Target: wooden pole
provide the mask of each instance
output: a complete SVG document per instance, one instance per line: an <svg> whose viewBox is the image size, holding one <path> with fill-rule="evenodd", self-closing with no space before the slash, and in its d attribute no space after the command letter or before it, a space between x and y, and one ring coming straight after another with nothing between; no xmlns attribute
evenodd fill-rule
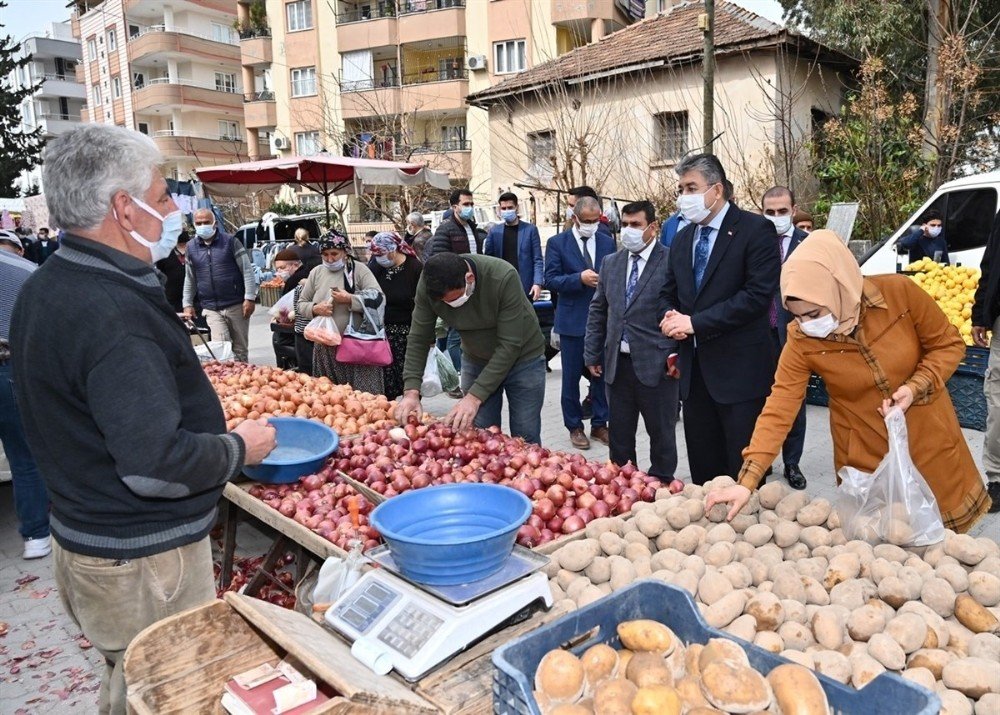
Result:
<svg viewBox="0 0 1000 715"><path fill-rule="evenodd" d="M714 85L715 71L714 48L714 27L715 5L714 0L704 0L705 6L705 12L698 20L704 35L703 72L704 87L703 92L703 152L708 153L713 153L714 123Z"/></svg>

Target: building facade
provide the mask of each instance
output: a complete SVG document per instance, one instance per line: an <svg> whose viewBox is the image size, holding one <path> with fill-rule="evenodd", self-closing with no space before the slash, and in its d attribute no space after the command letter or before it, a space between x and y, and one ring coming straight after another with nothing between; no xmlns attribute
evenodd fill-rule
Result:
<svg viewBox="0 0 1000 715"><path fill-rule="evenodd" d="M23 100L20 109L22 130L29 131L41 126L43 136L50 139L68 131L80 123L86 95L84 87L77 79L76 71L81 58L80 44L72 35L70 23L51 23L47 31L25 38L18 49L18 57L31 56L31 61L12 73L11 82L13 86L24 87L40 85L34 93ZM21 174L20 185L22 191L42 190L41 166Z"/></svg>
<svg viewBox="0 0 1000 715"><path fill-rule="evenodd" d="M258 147L248 147L245 142L244 90L239 37L235 27L236 5L229 0L173 0L167 4L158 0L80 0L72 19L73 32L81 44L83 60L77 70L78 79L85 87L87 102L83 120L123 125L151 136L166 158L165 176L181 180L191 179L193 168L245 161L259 152Z"/></svg>

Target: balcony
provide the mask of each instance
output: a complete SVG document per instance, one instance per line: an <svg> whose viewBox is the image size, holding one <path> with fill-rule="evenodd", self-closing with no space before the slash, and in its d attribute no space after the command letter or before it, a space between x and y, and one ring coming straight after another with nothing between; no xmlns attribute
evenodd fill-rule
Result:
<svg viewBox="0 0 1000 715"><path fill-rule="evenodd" d="M445 172L453 178L471 178L472 174L471 163L471 142L467 140L452 140L436 143L425 143L417 147L411 148L410 157L397 157L397 160L406 160L412 163L426 163L430 169Z"/></svg>
<svg viewBox="0 0 1000 715"><path fill-rule="evenodd" d="M342 53L379 47L398 45L398 33L395 6L391 3L381 3L376 6L353 7L341 5L346 8L337 14L337 50Z"/></svg>
<svg viewBox="0 0 1000 715"><path fill-rule="evenodd" d="M464 37L466 33L465 12L465 0L404 0L399 7L399 37L404 38L407 43L411 43L446 37Z"/></svg>
<svg viewBox="0 0 1000 715"><path fill-rule="evenodd" d="M345 24L370 21L381 19L395 18L397 14L396 5L392 2L380 2L374 6L370 5L358 6L345 3L341 7L346 8L337 14L337 24Z"/></svg>
<svg viewBox="0 0 1000 715"><path fill-rule="evenodd" d="M277 124L276 115L276 105L274 91L262 91L244 95L244 117L247 128L254 129L266 127L273 127Z"/></svg>
<svg viewBox="0 0 1000 715"><path fill-rule="evenodd" d="M197 109L231 115L238 115L243 113L243 96L234 90L221 89L210 85L203 85L187 80L180 79L172 82L167 78L150 79L143 87L137 87L133 97L133 110L137 112L176 108Z"/></svg>
<svg viewBox="0 0 1000 715"><path fill-rule="evenodd" d="M348 82L341 81L341 94L342 114L344 119L353 119L366 117L397 114L401 111L402 101L398 78L391 78L385 82L360 81Z"/></svg>
<svg viewBox="0 0 1000 715"><path fill-rule="evenodd" d="M270 31L253 30L241 34L240 45L241 61L243 66L252 67L268 65L272 63L273 53Z"/></svg>
<svg viewBox="0 0 1000 715"><path fill-rule="evenodd" d="M58 136L71 130L78 127L83 120L80 115L68 114L44 114L39 117L38 125L42 130L42 134L47 137L53 137Z"/></svg>
<svg viewBox="0 0 1000 715"><path fill-rule="evenodd" d="M154 132L151 136L158 149L167 159L174 159L195 156L205 165L211 165L207 160L227 160L240 159L248 156L247 148L242 137L221 137L217 135L200 134L192 132L167 130Z"/></svg>
<svg viewBox="0 0 1000 715"><path fill-rule="evenodd" d="M241 59L241 50L235 41L225 41L179 29L167 30L161 24L144 29L141 33L130 38L127 46L130 63L171 57L179 59L198 59L227 64L238 64Z"/></svg>
<svg viewBox="0 0 1000 715"><path fill-rule="evenodd" d="M69 75L46 74L42 77L43 81L35 96L41 98L68 98L86 100L86 89L83 84L77 81L75 74Z"/></svg>
<svg viewBox="0 0 1000 715"><path fill-rule="evenodd" d="M184 0L174 3L174 12L185 10L207 10L233 15L235 7L231 0ZM163 0L124 0L124 6L125 14L129 16L163 16ZM95 1L93 5L98 5Z"/></svg>
<svg viewBox="0 0 1000 715"><path fill-rule="evenodd" d="M614 0L552 0L551 15L553 24L558 25L578 26L584 23L589 26L590 22L597 19L606 20L613 20L620 16L616 9Z"/></svg>

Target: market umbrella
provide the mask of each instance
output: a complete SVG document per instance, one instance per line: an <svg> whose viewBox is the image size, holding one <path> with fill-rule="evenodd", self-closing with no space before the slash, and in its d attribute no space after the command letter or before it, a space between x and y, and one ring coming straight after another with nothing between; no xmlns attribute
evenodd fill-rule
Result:
<svg viewBox="0 0 1000 715"><path fill-rule="evenodd" d="M293 157L195 169L196 173L208 193L220 196L239 197L244 195L248 184L262 189L277 190L282 184L300 184L324 196L328 225L330 220L329 197L361 194L364 186L411 186L425 184L444 190L451 188L447 174L431 170L422 164L335 156L326 154L319 154L311 157Z"/></svg>

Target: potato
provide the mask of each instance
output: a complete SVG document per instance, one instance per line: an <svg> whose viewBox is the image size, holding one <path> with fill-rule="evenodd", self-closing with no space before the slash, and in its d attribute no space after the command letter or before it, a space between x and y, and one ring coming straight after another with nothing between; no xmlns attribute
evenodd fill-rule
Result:
<svg viewBox="0 0 1000 715"><path fill-rule="evenodd" d="M797 512L795 519L802 527L818 526L825 523L829 517L832 511L832 505L828 500L821 498L816 498Z"/></svg>
<svg viewBox="0 0 1000 715"><path fill-rule="evenodd" d="M800 579L804 589L807 604L813 604L823 606L830 604L830 596L820 583L814 578L810 576L802 575Z"/></svg>
<svg viewBox="0 0 1000 715"><path fill-rule="evenodd" d="M789 521L794 521L798 512L808 504L809 498L807 494L803 491L794 491L783 498L774 508L775 513L782 519Z"/></svg>
<svg viewBox="0 0 1000 715"><path fill-rule="evenodd" d="M697 591L699 579L695 573L684 569L683 571L679 572L671 583L685 590L690 594L694 596Z"/></svg>
<svg viewBox="0 0 1000 715"><path fill-rule="evenodd" d="M782 599L780 602L784 612L785 617L785 621L791 621L803 624L807 621L805 609L805 604L788 599Z"/></svg>
<svg viewBox="0 0 1000 715"><path fill-rule="evenodd" d="M582 591L592 585L589 579L585 576L578 576L565 588L566 596L576 601Z"/></svg>
<svg viewBox="0 0 1000 715"><path fill-rule="evenodd" d="M665 517L666 521L670 528L679 531L691 523L691 518L689 513L684 506L675 506L666 513Z"/></svg>
<svg viewBox="0 0 1000 715"><path fill-rule="evenodd" d="M933 674L928 669L920 667L921 668L908 668L902 671L900 675L906 679L932 691L934 690L936 682Z"/></svg>
<svg viewBox="0 0 1000 715"><path fill-rule="evenodd" d="M609 556L622 554L625 550L626 542L619 534L609 531L601 534L598 538L599 545L604 553Z"/></svg>
<svg viewBox="0 0 1000 715"><path fill-rule="evenodd" d="M704 516L704 503L701 496L697 496L689 499L684 506L687 510L689 514L690 522L693 523L701 520Z"/></svg>
<svg viewBox="0 0 1000 715"><path fill-rule="evenodd" d="M720 660L708 664L703 670L701 686L706 699L713 705L721 710L732 713L748 713L766 708L770 703L773 697L770 686L764 677L750 667L736 664L725 660Z"/></svg>
<svg viewBox="0 0 1000 715"><path fill-rule="evenodd" d="M711 605L733 590L733 586L729 580L715 569L709 569L699 581L698 592L698 598L707 605Z"/></svg>
<svg viewBox="0 0 1000 715"><path fill-rule="evenodd" d="M619 653L606 644L598 644L591 647L581 655L580 659L585 673L586 692L592 692L596 685L606 680L617 677L619 666Z"/></svg>
<svg viewBox="0 0 1000 715"><path fill-rule="evenodd" d="M685 554L693 554L696 548L704 541L706 530L702 527L696 524L691 524L678 532L674 547L675 548Z"/></svg>
<svg viewBox="0 0 1000 715"><path fill-rule="evenodd" d="M867 579L855 579L837 584L830 592L831 604L840 605L850 610L854 610L864 604L878 592L875 585Z"/></svg>
<svg viewBox="0 0 1000 715"><path fill-rule="evenodd" d="M567 544L553 554L558 560L561 568L576 573L582 572L601 552L601 547L597 540L591 539L584 539Z"/></svg>
<svg viewBox="0 0 1000 715"><path fill-rule="evenodd" d="M725 638L712 638L697 652L697 673L702 674L709 663L720 661L727 661L740 666L749 666L749 660L745 650L740 645L733 641ZM688 659L688 674L692 673L690 661Z"/></svg>
<svg viewBox="0 0 1000 715"><path fill-rule="evenodd" d="M980 658L1000 663L1000 637L989 633L980 633L973 636L970 640L968 649L968 653L970 657Z"/></svg>
<svg viewBox="0 0 1000 715"><path fill-rule="evenodd" d="M620 678L602 682L594 691L594 715L631 715L631 704L638 690L634 684L627 680Z"/></svg>
<svg viewBox="0 0 1000 715"><path fill-rule="evenodd" d="M684 661L686 675L692 677L700 677L700 660L705 648L705 644L695 643L691 643L686 647Z"/></svg>
<svg viewBox="0 0 1000 715"><path fill-rule="evenodd" d="M724 628L743 613L747 598L746 594L741 590L733 590L709 606L704 614L706 622L714 628Z"/></svg>
<svg viewBox="0 0 1000 715"><path fill-rule="evenodd" d="M908 613L915 613L921 617L929 630L922 648L943 648L948 645L949 631L944 620L930 608L918 601L913 601L905 604L899 609L899 614Z"/></svg>
<svg viewBox="0 0 1000 715"><path fill-rule="evenodd" d="M535 674L535 689L543 694L551 701L555 703L564 702L572 702L580 698L583 692L585 672L583 665L579 658L565 650L555 649L545 654L539 664Z"/></svg>
<svg viewBox="0 0 1000 715"><path fill-rule="evenodd" d="M703 576L707 569L703 559L698 556L692 555L684 558L681 565L681 568L692 573L699 579Z"/></svg>
<svg viewBox="0 0 1000 715"><path fill-rule="evenodd" d="M767 680L773 692L774 704L782 715L828 715L830 709L825 693L818 679L813 672L806 667L793 663L779 665L768 673Z"/></svg>
<svg viewBox="0 0 1000 715"><path fill-rule="evenodd" d="M726 632L736 637L746 641L753 642L757 631L756 622L752 615L744 614L736 619L724 629Z"/></svg>
<svg viewBox="0 0 1000 715"><path fill-rule="evenodd" d="M620 536L624 520L619 517L607 517L594 519L585 526L585 536L590 539L599 539L600 535L606 532L609 532Z"/></svg>
<svg viewBox="0 0 1000 715"><path fill-rule="evenodd" d="M753 638L753 643L759 647L776 654L781 652L784 648L784 643L782 638L774 631L762 631Z"/></svg>
<svg viewBox="0 0 1000 715"><path fill-rule="evenodd" d="M706 564L711 565L716 567L720 567L732 562L735 550L735 547L733 543L723 541L712 544L706 551L703 558Z"/></svg>
<svg viewBox="0 0 1000 715"><path fill-rule="evenodd" d="M863 575L871 580L879 586L881 581L887 577L896 576L901 566L898 562L894 562L880 557L873 560L867 567L867 573Z"/></svg>
<svg viewBox="0 0 1000 715"><path fill-rule="evenodd" d="M788 547L798 542L801 528L798 524L793 521L782 519L773 528L773 540L776 545L782 548Z"/></svg>
<svg viewBox="0 0 1000 715"><path fill-rule="evenodd" d="M805 602L806 598L805 590L800 577L794 571L790 573L783 573L774 579L774 584L771 591L779 598L795 600L801 602Z"/></svg>
<svg viewBox="0 0 1000 715"><path fill-rule="evenodd" d="M742 536L745 541L756 547L762 546L771 540L773 533L772 528L764 524L758 523L748 528L743 532Z"/></svg>
<svg viewBox="0 0 1000 715"><path fill-rule="evenodd" d="M640 687L632 700L631 711L633 715L680 715L682 711L680 698L676 690L668 686L661 685L649 687Z"/></svg>
<svg viewBox="0 0 1000 715"><path fill-rule="evenodd" d="M808 526L802 529L799 536L800 541L804 544L813 552L817 547L830 545L831 541L830 531L824 527L818 526Z"/></svg>
<svg viewBox="0 0 1000 715"><path fill-rule="evenodd" d="M866 652L854 655L849 658L852 670L851 677L851 685L857 689L861 689L879 675L885 671L885 667Z"/></svg>
<svg viewBox="0 0 1000 715"><path fill-rule="evenodd" d="M1000 604L1000 578L990 573L977 570L968 575L968 591L970 596L977 602L983 606L990 607Z"/></svg>
<svg viewBox="0 0 1000 715"><path fill-rule="evenodd" d="M772 481L759 488L756 492L758 496L760 505L764 509L773 510L777 505L789 492L784 483L780 481Z"/></svg>
<svg viewBox="0 0 1000 715"><path fill-rule="evenodd" d="M761 582L767 580L767 567L757 559L752 556L741 560L743 567L747 568L751 576L753 586L759 586Z"/></svg>
<svg viewBox="0 0 1000 715"><path fill-rule="evenodd" d="M656 514L655 510L647 509L636 514L633 520L639 531L648 538L655 538L667 528L667 524L666 520Z"/></svg>
<svg viewBox="0 0 1000 715"><path fill-rule="evenodd" d="M743 563L734 562L725 565L719 568L719 573L729 580L733 587L742 589L750 587L753 583L752 575L747 567Z"/></svg>
<svg viewBox="0 0 1000 715"><path fill-rule="evenodd" d="M650 560L652 553L648 543L640 543L634 541L626 544L625 552L622 555L626 560L633 563L640 559Z"/></svg>
<svg viewBox="0 0 1000 715"><path fill-rule="evenodd" d="M841 683L846 684L851 681L852 673L852 669L851 664L848 658L839 652L831 650L825 651L821 650L813 653L816 671L833 679Z"/></svg>
<svg viewBox="0 0 1000 715"><path fill-rule="evenodd" d="M879 633L872 636L868 642L868 653L889 670L900 671L906 666L906 654L896 641L886 633Z"/></svg>
<svg viewBox="0 0 1000 715"><path fill-rule="evenodd" d="M914 613L905 613L898 615L889 622L885 632L896 641L905 653L909 655L922 647L927 636L928 626L922 617Z"/></svg>
<svg viewBox="0 0 1000 715"><path fill-rule="evenodd" d="M548 715L592 715L594 710L578 703L562 703L546 711Z"/></svg>
<svg viewBox="0 0 1000 715"><path fill-rule="evenodd" d="M779 655L784 658L792 662L803 666L812 670L815 665L812 654L801 651L788 649L782 651Z"/></svg>
<svg viewBox="0 0 1000 715"><path fill-rule="evenodd" d="M944 667L941 680L946 687L961 692L972 699L977 699L988 693L1000 694L1000 668L997 663L985 659L969 657L961 660L952 661Z"/></svg>
<svg viewBox="0 0 1000 715"><path fill-rule="evenodd" d="M678 680L675 684L675 688L679 696L684 707L690 711L690 709L701 707L710 707L701 690L699 678L695 676L688 675Z"/></svg>
<svg viewBox="0 0 1000 715"><path fill-rule="evenodd" d="M617 627L617 632L623 646L630 650L640 652L654 652L667 655L676 647L677 639L669 627L656 621L643 619L621 622Z"/></svg>
<svg viewBox="0 0 1000 715"><path fill-rule="evenodd" d="M961 657L967 656L971 640L975 634L969 629L958 621L957 617L953 617L946 620L945 623L949 633L949 640L946 649L951 652Z"/></svg>
<svg viewBox="0 0 1000 715"><path fill-rule="evenodd" d="M973 537L967 534L959 534L947 533L944 542L944 550L946 554L955 558L960 562L969 566L974 566L980 563L988 554L987 549Z"/></svg>
<svg viewBox="0 0 1000 715"><path fill-rule="evenodd" d="M655 545L656 549L661 550L673 548L677 535L676 531L666 530L656 538Z"/></svg>
<svg viewBox="0 0 1000 715"><path fill-rule="evenodd" d="M1000 714L1000 695L989 693L980 698L975 705L975 715L996 715Z"/></svg>
<svg viewBox="0 0 1000 715"><path fill-rule="evenodd" d="M858 577L861 569L861 561L858 554L851 552L846 552L833 557L830 562L823 580L824 587L829 590L838 584Z"/></svg>
<svg viewBox="0 0 1000 715"><path fill-rule="evenodd" d="M612 590L618 590L627 586L637 579L635 566L631 562L620 559L614 559L610 561L610 577L609 582L611 586Z"/></svg>
<svg viewBox="0 0 1000 715"><path fill-rule="evenodd" d="M954 654L942 649L921 649L912 654L907 661L907 668L916 668L920 667L929 669L936 679L940 679L945 665L957 659Z"/></svg>
<svg viewBox="0 0 1000 715"><path fill-rule="evenodd" d="M778 629L778 633L782 638L787 648L798 650L803 650L815 644L815 640L810 629L800 623L786 620Z"/></svg>
<svg viewBox="0 0 1000 715"><path fill-rule="evenodd" d="M756 548L754 552L754 557L769 568L783 561L783 553L780 547L774 544L767 544Z"/></svg>
<svg viewBox="0 0 1000 715"><path fill-rule="evenodd" d="M793 562L808 558L810 554L809 547L803 543L799 542L787 547L783 551L783 557L787 560L785 561Z"/></svg>
<svg viewBox="0 0 1000 715"><path fill-rule="evenodd" d="M549 580L549 585L551 592L553 601L557 601L561 600L566 597L565 593L562 588L555 579Z"/></svg>
<svg viewBox="0 0 1000 715"><path fill-rule="evenodd" d="M940 715L973 715L973 707L968 697L958 691L945 688L937 692L941 699L942 707L940 711Z"/></svg>
<svg viewBox="0 0 1000 715"><path fill-rule="evenodd" d="M673 686L673 673L659 653L643 652L637 652L632 657L626 670L626 678L640 688L660 685Z"/></svg>
<svg viewBox="0 0 1000 715"><path fill-rule="evenodd" d="M611 570L610 563L606 557L600 556L596 556L584 570L585 576L595 585L599 585L608 581L611 576Z"/></svg>
<svg viewBox="0 0 1000 715"><path fill-rule="evenodd" d="M811 620L811 624L814 636L819 645L830 650L835 650L843 644L845 633L845 620L842 614L833 607L825 607L818 610Z"/></svg>
<svg viewBox="0 0 1000 715"><path fill-rule="evenodd" d="M1000 622L995 615L981 605L973 598L967 594L961 594L956 599L954 605L954 614L960 623L974 633L1000 633Z"/></svg>
<svg viewBox="0 0 1000 715"><path fill-rule="evenodd" d="M889 520L885 535L885 538L892 544L900 546L906 546L912 543L914 536L914 532L908 521L894 518Z"/></svg>
<svg viewBox="0 0 1000 715"><path fill-rule="evenodd" d="M877 595L882 600L894 608L898 608L910 600L911 596L908 588L898 576L893 575L882 578L878 583Z"/></svg>
<svg viewBox="0 0 1000 715"><path fill-rule="evenodd" d="M851 638L858 641L868 641L871 636L884 630L886 623L886 619L883 609L871 604L866 604L851 612L846 625Z"/></svg>
<svg viewBox="0 0 1000 715"><path fill-rule="evenodd" d="M601 599L611 592L593 585L588 585L578 594L576 600L577 606L581 608Z"/></svg>

